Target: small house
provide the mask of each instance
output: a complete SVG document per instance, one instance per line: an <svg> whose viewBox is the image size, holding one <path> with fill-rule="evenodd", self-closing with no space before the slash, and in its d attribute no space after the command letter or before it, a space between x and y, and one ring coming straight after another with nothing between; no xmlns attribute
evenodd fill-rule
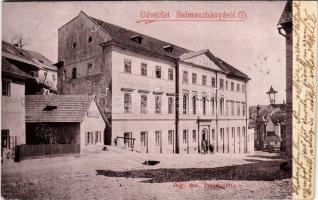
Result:
<svg viewBox="0 0 318 200"><path fill-rule="evenodd" d="M94 150L101 149L104 144L104 135L105 123L95 102L93 95L26 95L26 145L61 144L68 146L73 146L75 152L70 152L73 153L84 152ZM63 152L59 152L59 154L63 154Z"/></svg>

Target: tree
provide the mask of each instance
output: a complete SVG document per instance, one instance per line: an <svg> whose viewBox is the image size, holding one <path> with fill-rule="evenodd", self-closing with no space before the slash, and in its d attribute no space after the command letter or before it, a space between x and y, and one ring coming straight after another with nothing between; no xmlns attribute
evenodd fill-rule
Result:
<svg viewBox="0 0 318 200"><path fill-rule="evenodd" d="M21 33L20 32L18 33L14 33L10 38L10 40L11 44L12 44L17 47L22 48L26 46L31 44L31 42L30 38L29 38L25 36Z"/></svg>

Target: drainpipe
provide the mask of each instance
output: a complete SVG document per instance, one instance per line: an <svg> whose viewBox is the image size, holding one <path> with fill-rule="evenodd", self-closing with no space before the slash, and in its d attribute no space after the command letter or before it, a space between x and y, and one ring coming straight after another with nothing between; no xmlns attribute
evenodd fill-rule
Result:
<svg viewBox="0 0 318 200"><path fill-rule="evenodd" d="M216 136L216 152L218 152L218 76L217 76L218 74L216 70L216 102L215 106L216 110L215 108L216 114L216 132L215 130Z"/></svg>
<svg viewBox="0 0 318 200"><path fill-rule="evenodd" d="M178 58L177 57L176 62L175 85L175 119L175 132L176 130L175 137L175 153L178 154L180 153L179 148L179 65L180 59Z"/></svg>

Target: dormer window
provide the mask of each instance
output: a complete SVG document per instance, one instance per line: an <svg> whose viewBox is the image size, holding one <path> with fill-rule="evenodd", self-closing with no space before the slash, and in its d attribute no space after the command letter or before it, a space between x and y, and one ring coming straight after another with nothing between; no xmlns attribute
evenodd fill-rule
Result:
<svg viewBox="0 0 318 200"><path fill-rule="evenodd" d="M139 35L135 35L135 36L130 37L131 40L136 43L141 44L143 39L143 37Z"/></svg>
<svg viewBox="0 0 318 200"><path fill-rule="evenodd" d="M45 111L49 111L56 110L58 108L59 104L56 102L50 102L50 104L49 102L43 110Z"/></svg>
<svg viewBox="0 0 318 200"><path fill-rule="evenodd" d="M167 45L163 47L164 50L170 53L172 53L173 49L173 46L169 45Z"/></svg>

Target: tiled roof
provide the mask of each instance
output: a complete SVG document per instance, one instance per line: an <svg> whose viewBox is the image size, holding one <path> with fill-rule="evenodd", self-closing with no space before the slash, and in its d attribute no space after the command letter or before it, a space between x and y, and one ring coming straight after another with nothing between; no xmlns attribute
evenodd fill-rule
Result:
<svg viewBox="0 0 318 200"><path fill-rule="evenodd" d="M29 50L23 50L29 54L33 61L34 62L38 65L44 68L54 70L52 71L57 71L57 67L53 65L55 64L54 63L41 54L37 52Z"/></svg>
<svg viewBox="0 0 318 200"><path fill-rule="evenodd" d="M26 122L76 122L81 122L83 121L92 102L95 96L83 95L26 95L25 101L26 103ZM51 105L58 107L51 110L46 108Z"/></svg>
<svg viewBox="0 0 318 200"><path fill-rule="evenodd" d="M224 66L230 71L229 74L230 75L231 75L242 78L247 79L251 79L247 76L249 75L247 75L236 68L229 64L223 60L219 58L217 58L223 66Z"/></svg>
<svg viewBox="0 0 318 200"><path fill-rule="evenodd" d="M287 23L292 22L292 2L290 1L288 1L286 5L282 14L278 23L278 25L281 25Z"/></svg>
<svg viewBox="0 0 318 200"><path fill-rule="evenodd" d="M5 74L16 77L16 78L29 79L34 79L33 77L21 70L12 63L7 59L4 57L2 57L2 64L1 69L3 74Z"/></svg>
<svg viewBox="0 0 318 200"><path fill-rule="evenodd" d="M162 56L165 56L177 58L178 57L182 54L188 52L192 52L189 50L170 43L163 41L157 39L149 36L132 31L122 27L105 22L101 20L90 17L90 18L103 28L106 32L110 34L111 36L116 42L125 44L126 45L139 49L145 50L151 53ZM139 44L131 40L131 37L136 35L140 36L143 38L141 44ZM163 47L169 45L173 47L172 53L170 53L163 49Z"/></svg>

